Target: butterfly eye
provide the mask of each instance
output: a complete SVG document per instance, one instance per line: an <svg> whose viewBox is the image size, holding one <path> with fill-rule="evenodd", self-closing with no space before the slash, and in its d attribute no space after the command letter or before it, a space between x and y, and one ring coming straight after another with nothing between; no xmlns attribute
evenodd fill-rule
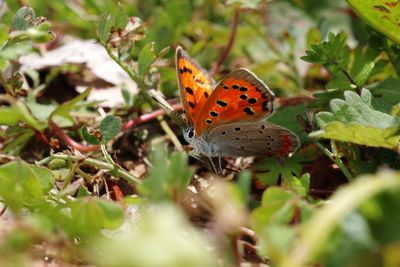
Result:
<svg viewBox="0 0 400 267"><path fill-rule="evenodd" d="M191 129L190 128L187 134L188 138L191 139L194 137L194 131Z"/></svg>

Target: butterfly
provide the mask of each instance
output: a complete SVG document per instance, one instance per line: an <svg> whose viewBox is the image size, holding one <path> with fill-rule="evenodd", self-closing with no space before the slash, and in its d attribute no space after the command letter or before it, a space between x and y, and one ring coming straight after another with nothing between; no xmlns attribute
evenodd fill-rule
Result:
<svg viewBox="0 0 400 267"><path fill-rule="evenodd" d="M266 122L262 119L273 113L273 107L274 93L259 79L251 71L241 68L230 73L216 84L212 77L192 58L179 46L176 50L176 69L181 100L185 117L183 132L184 139L194 148L189 155L199 159L206 158L213 164L212 158L218 158L221 166L221 157L265 156L282 158L296 151L300 143L298 137L291 131L283 127Z"/></svg>

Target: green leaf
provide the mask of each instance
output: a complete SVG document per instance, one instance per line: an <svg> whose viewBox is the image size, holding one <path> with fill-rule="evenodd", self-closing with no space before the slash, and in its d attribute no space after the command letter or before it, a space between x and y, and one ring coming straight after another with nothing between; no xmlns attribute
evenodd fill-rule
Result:
<svg viewBox="0 0 400 267"><path fill-rule="evenodd" d="M400 79L389 77L382 82L377 84L374 88L370 88L375 97L380 97L384 100L394 105L400 103Z"/></svg>
<svg viewBox="0 0 400 267"><path fill-rule="evenodd" d="M355 49L354 61L352 65L352 68L350 72L350 76L351 76L358 86L363 86L366 82L367 80L370 76L375 66L375 60L379 54L378 52L373 50L369 48L364 49L361 47L357 47L356 51Z"/></svg>
<svg viewBox="0 0 400 267"><path fill-rule="evenodd" d="M161 146L156 146L152 152L152 167L149 175L139 187L139 191L144 195L156 201L165 200L170 200L183 194L192 177L193 172L188 165L188 158L187 153L176 152L169 155L165 147L160 145Z"/></svg>
<svg viewBox="0 0 400 267"><path fill-rule="evenodd" d="M9 37L8 34L8 28L4 25L0 25L0 48L3 47L6 43Z"/></svg>
<svg viewBox="0 0 400 267"><path fill-rule="evenodd" d="M400 10L398 6L396 1L392 2L394 3L392 6L390 1L386 2L379 0L365 0L361 1L355 0L347 0L350 6L357 15L364 21L375 29L383 34L398 44L400 44L400 26L398 22L398 18L400 17Z"/></svg>
<svg viewBox="0 0 400 267"><path fill-rule="evenodd" d="M288 186L291 190L291 191L295 192L299 195L304 197L307 196L310 188L310 175L309 173L305 173L300 177L299 178L295 176L290 177L287 179L288 185Z"/></svg>
<svg viewBox="0 0 400 267"><path fill-rule="evenodd" d="M99 37L101 43L105 43L108 40L110 31L113 26L113 20L111 15L107 13L105 14L103 14L100 18L98 29L98 33Z"/></svg>
<svg viewBox="0 0 400 267"><path fill-rule="evenodd" d="M306 50L306 56L301 57L302 60L312 63L323 64L325 68L329 71L332 76L342 69L347 69L350 57L350 50L346 43L347 36L343 33L340 33L336 35L329 33L328 40L318 44L311 45L312 50Z"/></svg>
<svg viewBox="0 0 400 267"><path fill-rule="evenodd" d="M29 37L33 42L38 43L45 43L54 39L55 35L54 33L46 30L47 31L42 30L42 29L38 27L36 28L31 28L27 30L27 33Z"/></svg>
<svg viewBox="0 0 400 267"><path fill-rule="evenodd" d="M335 203L331 205L325 205L316 211L308 221L303 223L296 241L290 251L282 260L280 266L293 267L298 267L307 266L310 262L314 262L330 242L330 238L340 223L363 203L375 196L383 192L388 192L400 188L400 173L386 170L382 171L375 175L366 175L359 177L353 182L343 186L330 197L329 203ZM360 237L360 239L369 240L368 234ZM360 222L352 222L359 225L355 228L363 227ZM355 229L344 229L354 233Z"/></svg>
<svg viewBox="0 0 400 267"><path fill-rule="evenodd" d="M237 178L237 183L236 185L241 195L241 196L243 203L247 204L249 202L250 198L250 193L252 178L251 172L247 171L242 171L239 175L238 180Z"/></svg>
<svg viewBox="0 0 400 267"><path fill-rule="evenodd" d="M291 192L278 187L270 187L264 191L262 198L262 205L253 210L251 217L252 225L256 231L263 229L266 225L275 224L286 224L290 222L294 214L294 210L295 208L293 200L296 196Z"/></svg>
<svg viewBox="0 0 400 267"><path fill-rule="evenodd" d="M330 139L339 141L343 142L347 142L374 147L384 147L392 149L397 149L400 141L400 136L396 134L398 134L398 127L394 127L385 129L376 128L372 127L367 127L363 125L358 123L346 124L339 122L329 122L324 128L324 130L313 132L315 133L310 134L310 137L314 137Z"/></svg>
<svg viewBox="0 0 400 267"><path fill-rule="evenodd" d="M22 120L22 116L21 115L15 107L0 107L0 125L14 125L18 123L18 122Z"/></svg>
<svg viewBox="0 0 400 267"><path fill-rule="evenodd" d="M34 10L30 7L29 6L25 6L21 8L17 11L17 12L13 19L12 25L14 30L20 31L24 31L32 27L33 27L33 23L36 17Z"/></svg>
<svg viewBox="0 0 400 267"><path fill-rule="evenodd" d="M89 132L89 131L88 127L82 127L81 131L82 137L90 144L97 145L102 141L97 138L96 134Z"/></svg>
<svg viewBox="0 0 400 267"><path fill-rule="evenodd" d="M138 62L139 74L142 76L144 76L148 71L151 65L154 61L156 57L155 55L154 46L154 42L152 42L147 44L146 44L142 49L139 54Z"/></svg>
<svg viewBox="0 0 400 267"><path fill-rule="evenodd" d="M103 228L110 229L114 229L120 226L124 220L124 212L119 204L93 197L85 197L70 203L69 205L71 209L71 225L68 226L73 235L90 236L97 235Z"/></svg>
<svg viewBox="0 0 400 267"><path fill-rule="evenodd" d="M372 98L370 91L363 89L360 96L351 91L344 92L345 100L337 99L333 99L330 103L331 112L321 112L316 115L316 120L322 130L310 134L311 137L315 137L326 138L346 142L350 142L358 144L379 147L383 147L397 149L400 139L400 135L396 135L399 128L399 119L388 114L375 110L371 104Z"/></svg>
<svg viewBox="0 0 400 267"><path fill-rule="evenodd" d="M299 176L305 162L311 161L315 157L315 153L310 149L306 150L297 151L297 153L283 162L278 161L274 158L265 158L260 162L256 165L257 177L263 185L275 185L280 177L285 180L292 177L294 175Z"/></svg>
<svg viewBox="0 0 400 267"><path fill-rule="evenodd" d="M31 115L29 111L23 103L16 100L13 100L11 104L13 106L9 107L1 107L0 110L0 124L5 125L14 125L19 123L20 122L24 122L31 127L36 130L40 131L46 127L42 124Z"/></svg>
<svg viewBox="0 0 400 267"><path fill-rule="evenodd" d="M110 234L112 238L102 238L101 236L91 244L91 260L96 266L105 267L130 266L141 267L159 266L166 267L176 267L180 266L189 267L214 267L218 266L215 255L209 248L210 244L203 232L200 231L191 225L183 213L176 205L158 204L153 203L151 206L139 205L133 206L134 216L131 220L134 220L134 231L129 227L123 227L122 231L116 233L117 238Z"/></svg>
<svg viewBox="0 0 400 267"><path fill-rule="evenodd" d="M33 207L40 203L44 191L50 189L50 180L52 179L52 175L49 170L41 169L35 167L34 170L30 164L20 160L7 163L0 166L0 195L8 206L15 211L19 211L24 206L29 207ZM39 179L38 175L44 175Z"/></svg>
<svg viewBox="0 0 400 267"><path fill-rule="evenodd" d="M258 5L264 0L227 0L226 3L226 4L231 5L238 5L242 8L245 8L254 9L258 8Z"/></svg>
<svg viewBox="0 0 400 267"><path fill-rule="evenodd" d="M53 188L54 184L54 180L53 173L47 168L39 166L33 165L31 165L32 170L34 173L38 178L41 185L42 189L44 193L47 193Z"/></svg>
<svg viewBox="0 0 400 267"><path fill-rule="evenodd" d="M72 122L74 122L73 118L72 117L69 113L77 103L84 99L88 96L91 91L92 88L90 87L83 92L79 95L72 99L63 103L59 106L50 114L49 118L52 118L57 115L58 116L64 117L66 119Z"/></svg>
<svg viewBox="0 0 400 267"><path fill-rule="evenodd" d="M102 140L105 144L106 143L113 139L120 131L122 125L121 120L121 119L112 115L108 115L101 121L99 129L102 135Z"/></svg>
<svg viewBox="0 0 400 267"><path fill-rule="evenodd" d="M8 45L1 50L0 51L0 58L3 58L7 60L12 60L17 58L22 55L24 55L31 51L32 47L31 43L27 42L20 42L10 45Z"/></svg>
<svg viewBox="0 0 400 267"><path fill-rule="evenodd" d="M114 27L118 29L125 29L126 26L128 22L128 17L123 6L119 6L117 11L115 15L114 17L113 15L115 22L114 20L113 27Z"/></svg>
<svg viewBox="0 0 400 267"><path fill-rule="evenodd" d="M97 198L96 199L97 203L100 207L102 209L104 221L103 219L103 227L104 227L108 229L115 229L122 225L124 221L124 213L121 206L117 203Z"/></svg>

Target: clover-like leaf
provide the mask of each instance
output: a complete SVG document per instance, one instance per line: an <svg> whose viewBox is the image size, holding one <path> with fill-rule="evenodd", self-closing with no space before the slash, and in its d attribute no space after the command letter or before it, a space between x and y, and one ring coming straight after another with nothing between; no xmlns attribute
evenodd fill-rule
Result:
<svg viewBox="0 0 400 267"><path fill-rule="evenodd" d="M331 112L321 112L316 115L316 122L323 129L310 134L311 137L317 137L324 138L376 147L383 147L397 149L399 144L400 138L398 134L400 123L399 118L393 116L379 111L375 110L371 103L372 99L372 95L369 90L363 89L360 96L352 91L344 92L345 100L339 99L333 99L330 103Z"/></svg>
<svg viewBox="0 0 400 267"><path fill-rule="evenodd" d="M89 127L82 127L81 132L82 136L87 142L91 144L96 145L100 143L102 138L101 133L98 131L91 131L87 128Z"/></svg>
<svg viewBox="0 0 400 267"><path fill-rule="evenodd" d="M102 141L106 143L107 142L114 138L119 132L122 126L121 119L112 115L109 115L104 118L100 124L99 130L100 130L102 137Z"/></svg>
<svg viewBox="0 0 400 267"><path fill-rule="evenodd" d="M33 26L33 22L34 22L36 16L34 11L31 7L27 6L24 6L17 11L15 16L14 16L12 24L14 30L23 31L28 29Z"/></svg>

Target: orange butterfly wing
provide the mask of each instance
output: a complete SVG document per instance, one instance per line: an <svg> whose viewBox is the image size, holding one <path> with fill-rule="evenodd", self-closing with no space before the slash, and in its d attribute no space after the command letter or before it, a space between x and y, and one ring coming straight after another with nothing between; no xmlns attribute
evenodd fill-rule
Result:
<svg viewBox="0 0 400 267"><path fill-rule="evenodd" d="M239 69L230 73L220 82L202 107L195 121L195 134L199 136L213 128L219 125L229 123L243 121L251 121L258 120L272 113L273 111L273 104L274 94L269 88L250 71L246 69Z"/></svg>
<svg viewBox="0 0 400 267"><path fill-rule="evenodd" d="M186 52L179 46L176 51L176 68L181 98L188 126L193 126L204 104L212 92L212 88L215 83L211 76L194 60L188 56Z"/></svg>

